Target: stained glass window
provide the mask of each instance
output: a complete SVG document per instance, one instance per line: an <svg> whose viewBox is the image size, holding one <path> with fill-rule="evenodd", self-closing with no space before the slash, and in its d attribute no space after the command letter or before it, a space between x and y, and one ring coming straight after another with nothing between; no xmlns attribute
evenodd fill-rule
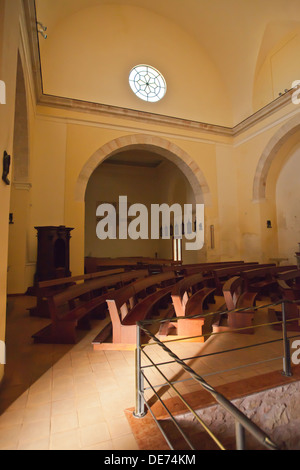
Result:
<svg viewBox="0 0 300 470"><path fill-rule="evenodd" d="M154 68L150 66L146 65L138 65L133 68L130 73L129 78L129 83L132 90L139 98L145 101L152 102L156 102L163 98L166 92L166 82L164 78L160 72Z"/></svg>

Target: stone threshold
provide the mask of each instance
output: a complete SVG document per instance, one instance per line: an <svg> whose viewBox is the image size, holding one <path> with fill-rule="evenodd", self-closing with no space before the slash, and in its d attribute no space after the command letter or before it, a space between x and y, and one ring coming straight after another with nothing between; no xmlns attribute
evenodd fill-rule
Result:
<svg viewBox="0 0 300 470"><path fill-rule="evenodd" d="M265 391L300 381L300 366L292 366L292 376L288 377L284 375L278 370L226 384L214 387L221 394L231 401ZM129 408L124 411L136 440L140 450L170 450L168 445L151 415L149 410L144 418L136 419L133 415L134 408ZM216 401L212 395L205 390L200 390L183 395L187 403L195 410L200 410L211 406L216 405ZM189 411L179 397L174 397L164 400L164 403L173 416L183 415ZM167 420L170 416L160 402L155 402L150 409L158 420Z"/></svg>

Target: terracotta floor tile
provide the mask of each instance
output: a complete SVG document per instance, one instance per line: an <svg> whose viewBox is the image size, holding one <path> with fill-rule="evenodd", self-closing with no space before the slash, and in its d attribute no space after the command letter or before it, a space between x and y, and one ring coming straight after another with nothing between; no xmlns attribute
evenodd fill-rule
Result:
<svg viewBox="0 0 300 470"><path fill-rule="evenodd" d="M17 450L28 451L36 451L34 450L41 451L47 451L49 450L50 442L50 438L46 438L32 442L24 442L23 444L19 444L17 448Z"/></svg>
<svg viewBox="0 0 300 470"><path fill-rule="evenodd" d="M15 450L17 447L19 442L19 438L22 426L23 425L19 424L17 425L11 426L4 428L1 430L0 435L0 450Z"/></svg>
<svg viewBox="0 0 300 470"><path fill-rule="evenodd" d="M135 438L133 434L131 433L123 436L117 437L119 438L112 439L114 450L139 450L139 448Z"/></svg>
<svg viewBox="0 0 300 470"><path fill-rule="evenodd" d="M104 451L115 450L113 446L113 444L112 440L107 440L109 441L102 442L95 445L84 447L83 446L82 450L97 450Z"/></svg>
<svg viewBox="0 0 300 470"><path fill-rule="evenodd" d="M12 410L8 411L0 416L0 428L5 428L18 425L21 425L23 422L25 411L24 407L23 409Z"/></svg>
<svg viewBox="0 0 300 470"><path fill-rule="evenodd" d="M81 427L79 430L81 446L84 447L95 445L100 443L106 441L110 440L110 436L107 424L104 422L100 422L102 423L93 424L86 426Z"/></svg>
<svg viewBox="0 0 300 470"><path fill-rule="evenodd" d="M101 402L100 397L98 393L93 393L95 394L89 394L81 396L76 396L75 401L75 405L77 410L82 409L91 408L102 405Z"/></svg>
<svg viewBox="0 0 300 470"><path fill-rule="evenodd" d="M80 450L81 448L80 440L79 431L78 429L72 429L74 430L59 433L55 434L52 434L50 438L50 447L49 445L50 450Z"/></svg>
<svg viewBox="0 0 300 470"><path fill-rule="evenodd" d="M73 411L68 413L56 415L51 417L51 433L54 434L69 431L78 428L78 419L77 412Z"/></svg>
<svg viewBox="0 0 300 470"><path fill-rule="evenodd" d="M19 443L21 445L25 444L24 443L36 441L45 438L49 438L50 434L50 420L44 420L33 422L27 422L23 424L20 432Z"/></svg>
<svg viewBox="0 0 300 470"><path fill-rule="evenodd" d="M97 407L83 408L77 410L78 416L79 427L81 427L100 423L105 421L105 417L101 406L95 406Z"/></svg>
<svg viewBox="0 0 300 470"><path fill-rule="evenodd" d="M46 404L42 404L38 406L30 406L30 405L25 408L23 416L23 420L24 424L46 420L50 420L51 412L51 406L52 406L51 402L50 402Z"/></svg>
<svg viewBox="0 0 300 470"><path fill-rule="evenodd" d="M67 398L62 400L52 401L51 408L51 416L54 416L67 413L75 410L76 409L75 404L76 404L75 397L71 398Z"/></svg>
<svg viewBox="0 0 300 470"><path fill-rule="evenodd" d="M115 439L120 437L131 433L131 429L129 424L125 416L124 417L118 418L113 418L109 420L108 425L109 431L112 439Z"/></svg>

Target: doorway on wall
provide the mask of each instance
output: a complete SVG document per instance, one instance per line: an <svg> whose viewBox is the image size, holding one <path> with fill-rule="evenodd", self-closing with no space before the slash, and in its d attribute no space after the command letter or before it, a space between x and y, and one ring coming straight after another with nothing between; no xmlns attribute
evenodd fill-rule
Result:
<svg viewBox="0 0 300 470"><path fill-rule="evenodd" d="M297 143L290 151L281 168L276 185L276 212L277 220L278 242L278 254L281 259L289 264L296 265L296 260L295 253L299 251L300 235L300 190L299 186L300 154L300 145Z"/></svg>
<svg viewBox="0 0 300 470"><path fill-rule="evenodd" d="M157 152L135 147L119 152L108 158L95 169L90 178L87 187L85 197L85 257L108 257L112 258L125 257L142 257L180 260L184 262L190 262L193 257L193 252L185 252L182 240L174 239L170 229L170 236L167 240L160 237L156 239L151 239L151 204L166 204L170 207L174 204L179 204L183 210L184 204L192 204L195 208L195 197L191 185L178 166ZM118 231L118 201L120 196L127 196L127 208L137 203L142 204L148 209L148 238L130 239L129 235L126 239L99 239L96 233L96 227L99 220L96 215L96 210L100 203L108 203L116 207L117 223L117 233ZM171 211L170 228L173 223L173 215ZM128 225L132 221L132 217L128 217ZM162 228L160 219L160 236Z"/></svg>

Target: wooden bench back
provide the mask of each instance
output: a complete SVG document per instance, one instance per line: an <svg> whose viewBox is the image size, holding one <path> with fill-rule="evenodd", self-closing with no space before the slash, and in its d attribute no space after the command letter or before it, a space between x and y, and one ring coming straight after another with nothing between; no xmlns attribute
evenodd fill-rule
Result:
<svg viewBox="0 0 300 470"><path fill-rule="evenodd" d="M233 262L210 262L204 263L192 264L182 265L181 268L182 272L186 272L184 273L191 272L197 272L197 270L202 271L220 268L230 267L232 266L241 265L245 263L242 261L235 261Z"/></svg>
<svg viewBox="0 0 300 470"><path fill-rule="evenodd" d="M277 282L279 286L282 291L283 292L287 290L292 290L292 287L287 284L285 280L277 279Z"/></svg>
<svg viewBox="0 0 300 470"><path fill-rule="evenodd" d="M72 286L59 293L55 295L50 296L55 307L62 305L83 295L103 288L117 285L117 284L129 282L136 279L140 277L144 277L148 276L148 270L139 270L135 271L132 271L99 278L100 279L94 279L79 285Z"/></svg>
<svg viewBox="0 0 300 470"><path fill-rule="evenodd" d="M197 272L196 274L190 275L185 277L174 286L171 293L172 300L176 315L179 316L185 316L185 308L187 304L189 298L188 294L188 290L201 283L214 278L205 277L202 272Z"/></svg>
<svg viewBox="0 0 300 470"><path fill-rule="evenodd" d="M209 262L201 263L185 264L181 265L181 268L189 268L198 267L217 266L222 266L227 267L231 266L244 264L244 261L236 261L224 262L218 261L220 262Z"/></svg>
<svg viewBox="0 0 300 470"><path fill-rule="evenodd" d="M167 259L161 259L141 257L131 257L109 258L103 258L85 257L85 269L87 273L98 271L102 270L109 267L123 267L127 270L141 268L145 268L149 266L170 265L174 264L173 260ZM176 262L177 265L182 263Z"/></svg>
<svg viewBox="0 0 300 470"><path fill-rule="evenodd" d="M238 276L233 276L235 277L232 277L228 280L225 283L223 287L223 292L229 292L232 294L242 287L243 281L242 277Z"/></svg>
<svg viewBox="0 0 300 470"><path fill-rule="evenodd" d="M228 267L214 269L213 272L214 277L220 279L226 277L234 276L234 275L246 270L256 269L256 267L263 266L275 266L275 264L271 265L270 264L266 265L259 265L259 264L255 262L256 263L245 263L241 265L232 266Z"/></svg>
<svg viewBox="0 0 300 470"><path fill-rule="evenodd" d="M123 287L116 292L112 292L110 296L106 300L110 315L113 326L119 328L121 324L121 320L124 320L134 306L135 304L135 296L139 293L150 287L156 286L160 284L165 281L176 280L177 278L174 272L167 272L150 276L144 279L139 280L132 283L128 286Z"/></svg>
<svg viewBox="0 0 300 470"><path fill-rule="evenodd" d="M107 302L114 302L117 309L120 309L124 303L130 300L130 299L143 291L148 288L156 286L160 284L165 281L175 280L178 278L174 272L166 272L162 273L146 277L147 278L137 280L129 285L124 287L120 289L116 292L112 292L110 297L107 298Z"/></svg>
<svg viewBox="0 0 300 470"><path fill-rule="evenodd" d="M242 292L243 285L243 281L242 277L238 276L235 276L226 281L223 287L223 295L225 300L226 306L228 310L232 310L235 309L237 301L239 296Z"/></svg>
<svg viewBox="0 0 300 470"><path fill-rule="evenodd" d="M292 270L288 270L278 273L278 279L281 280L287 281L291 280L295 281L300 278L300 269L295 269L297 270L290 269Z"/></svg>
<svg viewBox="0 0 300 470"><path fill-rule="evenodd" d="M241 276L245 279L253 279L258 278L271 277L279 274L279 273L289 269L290 269L294 268L292 266L288 267L286 266L276 266L272 265L268 267L260 267L256 269L246 270L241 271Z"/></svg>
<svg viewBox="0 0 300 470"><path fill-rule="evenodd" d="M73 283L80 281L85 281L98 278L101 277L110 276L115 274L119 274L124 272L124 268L117 268L119 269L114 269L105 271L101 271L88 274L68 277L61 278L50 280L40 282L37 284L38 288L42 288L41 289L54 287L66 284Z"/></svg>
<svg viewBox="0 0 300 470"><path fill-rule="evenodd" d="M175 296L182 297L186 291L187 289L191 288L196 285L207 280L208 278L204 276L202 272L191 275L187 276L186 276L181 280L175 284L172 290L172 297Z"/></svg>

